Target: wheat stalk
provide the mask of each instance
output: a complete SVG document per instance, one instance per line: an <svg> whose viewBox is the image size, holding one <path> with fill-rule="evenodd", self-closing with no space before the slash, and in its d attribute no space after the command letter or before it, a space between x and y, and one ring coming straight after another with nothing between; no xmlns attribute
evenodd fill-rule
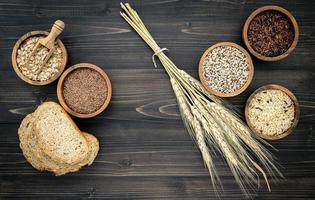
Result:
<svg viewBox="0 0 315 200"><path fill-rule="evenodd" d="M212 183L216 188L217 182L221 183L219 178L216 172L214 164L211 156L210 155L208 146L207 146L203 132L204 131L201 126L198 120L193 115L191 112L191 109L186 102L179 85L178 84L175 79L171 78L170 81L179 104L181 105L180 108L181 116L183 116L183 120L185 125L186 126L191 137L197 144L198 147L202 155L205 165L206 165L210 175L211 177Z"/></svg>
<svg viewBox="0 0 315 200"><path fill-rule="evenodd" d="M227 108L222 100L214 95L207 92L200 82L192 77L184 71L177 68L175 64L164 54L162 50L157 44L147 29L135 10L134 11L128 3L124 4L120 3L123 10L120 14L141 37L155 53L164 67L168 75L178 103L182 119L191 137L195 142L200 151L205 164L209 172L212 183L216 192L217 186L221 187L221 183L215 167L211 153L216 153L210 149L215 148L225 159L234 177L244 194L248 195L250 190L254 188L254 185L259 185L259 177L258 173L262 174L270 192L270 188L266 172L271 176L278 175L282 176L276 167L273 157L265 147L260 143L260 139L254 137L250 130L234 112Z"/></svg>

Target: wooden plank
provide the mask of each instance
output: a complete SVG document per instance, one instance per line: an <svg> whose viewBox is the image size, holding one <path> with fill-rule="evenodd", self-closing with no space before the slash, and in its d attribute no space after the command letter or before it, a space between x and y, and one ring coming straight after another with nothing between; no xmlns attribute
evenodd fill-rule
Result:
<svg viewBox="0 0 315 200"><path fill-rule="evenodd" d="M40 29L48 30L55 17L60 17L66 21L66 29L62 35L62 39L67 47L70 55L69 65L89 61L110 68L119 69L132 68L130 69L152 67L151 58L152 53L140 39L121 18L119 14L119 3L114 1L109 3L98 1L93 5L87 2L74 6L69 1L68 5L45 3L38 5L25 2L13 3L2 3L3 8L0 20L2 27L2 44L0 50L0 54L4 57L2 70L11 70L10 59L10 53L15 42L20 36L29 31ZM174 1L159 4L141 3L135 2L136 7L160 45L170 48L169 54L175 63L185 69L192 69L196 68L203 51L212 44L221 41L231 41L241 44L241 33L243 24L250 13L253 9L264 4L260 2L251 2L245 3L240 7L235 7L235 1L220 2L210 1L202 1L198 3ZM309 49L314 47L314 21L310 20L315 17L312 7L314 3L309 4L305 2L297 3L292 1L282 5L291 10L298 20L301 31L300 40L296 50L291 56L281 62L269 63L254 61L258 68L279 69L300 69L301 65L305 69L314 69L315 53ZM86 15L84 22L79 18ZM173 12L174 6L179 8ZM110 10L108 14L103 9ZM38 17L37 12L43 13ZM4 17L10 17L9 21Z"/></svg>
<svg viewBox="0 0 315 200"><path fill-rule="evenodd" d="M108 109L99 116L93 119L100 121L108 119L127 120L145 120L181 123L173 93L168 78L163 69L140 69L136 70L126 69L114 69L107 70L107 67L102 67L109 75L113 84L113 97ZM248 90L242 94L229 100L234 105L242 110L247 97L257 88L265 84L276 83L287 87L295 93L301 105L301 123L315 123L315 117L314 112L315 106L314 102L315 96L315 91L313 86L315 78L315 74L309 70L275 70L257 69L255 73L254 79ZM32 112L41 101L47 100L52 100L57 101L56 92L56 83L45 87L37 87L31 86L21 81L12 70L0 73L0 84L6 87L0 89L1 95L0 101L3 105L0 109L1 114L0 122L18 122L23 118L25 114ZM187 72L196 77L196 70Z"/></svg>
<svg viewBox="0 0 315 200"><path fill-rule="evenodd" d="M104 177L100 175L88 176L75 174L68 176L58 177L54 177L50 175L40 176L34 174L22 175L24 176L16 175L10 176L2 175L1 190L6 188L6 192L1 193L0 197L5 198L12 198L53 199L210 199L215 198L215 194L209 185L210 181L207 177L136 177L119 177L115 178L109 177ZM258 193L253 194L253 198L258 198L274 200L299 199L302 197L311 198L314 193L314 181L310 178L297 179L293 178L289 181L283 182L274 189L274 193L269 193L263 189L259 189ZM226 179L223 181L228 185L222 195L222 199L242 199L242 195L239 190L236 190L233 181ZM305 184L296 184L304 181ZM38 191L33 191L34 186Z"/></svg>
<svg viewBox="0 0 315 200"><path fill-rule="evenodd" d="M154 68L151 59L152 52L119 15L119 1L87 0L50 1L0 0L0 128L0 199L183 199L211 199L215 196L210 180L199 153L182 124L168 78L162 67ZM292 55L282 61L271 63L262 62L254 59L255 71L254 79L247 91L237 97L227 99L241 111L248 96L258 87L270 83L277 83L289 88L295 93L301 105L301 116L299 125L292 134L283 140L271 142L280 151L274 152L283 167L282 171L286 178L276 183L272 181L272 193L268 193L262 181L262 187L252 193L254 199L284 200L289 199L315 199L315 144L314 131L315 87L315 54L313 50L315 45L315 2L290 0L283 2L264 0L255 1L251 0L244 1L228 0L224 1L206 0L201 1L155 0L150 1L134 0L130 2L138 11L160 46L169 48L168 56L180 67L196 77L198 62L204 50L212 44L221 41L231 41L242 44L241 37L242 25L253 9L268 4L277 4L290 10L299 23L301 33L299 43ZM80 172L60 177L56 177L49 173L37 172L25 160L18 146L17 128L25 115L33 111L40 102L47 100L57 101L56 94L56 83L43 87L30 86L18 79L11 67L11 52L14 44L19 37L29 31L38 30L48 30L56 18L66 21L66 28L61 37L70 54L68 66L81 62L90 62L101 66L111 77L113 84L113 98L109 108L98 117L91 119L74 119L81 129L96 135L100 141L101 147L98 157L92 166L83 168ZM221 158L215 158L215 162L222 180L225 190L221 195L221 199L244 199L229 170Z"/></svg>
<svg viewBox="0 0 315 200"><path fill-rule="evenodd" d="M100 140L101 149L94 165L85 168L77 173L88 175L102 174L102 176L207 176L208 174L204 167L199 153L181 124L171 124L146 122L107 120L107 123L98 123L94 121L86 122L79 122L78 124L82 130L92 133ZM285 176L292 177L315 176L314 167L314 153L315 149L314 142L315 139L309 129L302 127L298 127L295 132L284 140L271 143L280 151L274 153L279 159L280 163L284 169L282 170ZM0 147L1 156L0 161L0 174L20 174L37 173L25 160L18 146L18 140L16 132L18 124L8 124L3 127L7 130L3 136L6 140L2 141ZM223 161L218 157L214 156L219 174L224 178L226 177L231 178L232 174ZM304 141L302 147L300 141Z"/></svg>

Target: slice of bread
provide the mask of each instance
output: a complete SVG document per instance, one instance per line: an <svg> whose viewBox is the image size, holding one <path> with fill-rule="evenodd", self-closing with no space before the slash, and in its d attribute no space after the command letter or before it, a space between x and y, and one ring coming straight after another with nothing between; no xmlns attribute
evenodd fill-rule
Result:
<svg viewBox="0 0 315 200"><path fill-rule="evenodd" d="M86 165L91 165L94 161L98 153L99 149L99 143L96 137L88 133L82 132L87 140L89 145L89 152L87 157L81 162L75 165L71 166L67 165L63 165L64 167L64 168L57 171L55 171L55 175L59 176L62 175L63 175L69 172L75 172L79 170L82 167Z"/></svg>
<svg viewBox="0 0 315 200"><path fill-rule="evenodd" d="M18 131L20 142L20 146L23 152L23 154L29 163L35 168L41 171L50 171L54 173L58 176L65 174L69 172L74 172L79 170L83 166L92 164L98 153L99 149L99 143L96 137L90 134L84 132L80 132L83 137L86 141L88 150L86 155L83 160L75 164L68 164L61 161L55 158L53 159L49 156L39 147L38 142L38 134L35 133L35 128L38 121L37 117L40 117L40 115L36 117L35 114L28 114L23 120Z"/></svg>
<svg viewBox="0 0 315 200"><path fill-rule="evenodd" d="M93 163L98 153L99 149L99 142L97 138L93 135L85 132L82 132L87 140L89 145L89 151L88 156L84 161L85 165L87 164L89 166Z"/></svg>
<svg viewBox="0 0 315 200"><path fill-rule="evenodd" d="M78 163L73 165L57 162L46 156L36 144L31 150L30 150L32 154L33 155L37 158L42 161L42 163L41 167L48 171L50 171L54 173L58 176L63 175L70 172L75 172L79 170L82 167L86 165L91 165L96 157L99 149L99 144L97 138L90 134L82 132L84 135L88 143L88 146L89 150L86 158L82 161ZM32 133L28 135L30 136L29 141L36 141L36 134Z"/></svg>
<svg viewBox="0 0 315 200"><path fill-rule="evenodd" d="M41 167L45 169L46 171L50 171L55 173L60 170L64 168L62 164L59 163L54 161L44 154L37 144L37 136L35 133L33 128L36 121L35 117L33 120L34 123L30 125L29 133L28 135L27 142L31 145L28 145L32 147L30 150L31 154L37 159L41 161Z"/></svg>
<svg viewBox="0 0 315 200"><path fill-rule="evenodd" d="M54 161L72 165L80 162L87 157L88 151L89 150L87 142L84 136L72 120L59 104L52 102L45 102L37 108L34 114L36 119L36 123L33 128L35 133L37 137L37 145L43 152L45 154Z"/></svg>
<svg viewBox="0 0 315 200"><path fill-rule="evenodd" d="M20 143L21 148L25 157L26 157L27 161L30 162L33 167L41 171L50 171L55 173L60 170L64 168L64 167L54 162L42 153L36 142L36 135L35 135L33 130L33 126L35 122L35 117L31 114L30 113L23 121L19 129Z"/></svg>
<svg viewBox="0 0 315 200"><path fill-rule="evenodd" d="M35 168L41 171L45 170L41 161L35 156L33 155L31 150L32 148L29 143L29 140L28 140L30 132L29 130L32 128L32 121L31 121L33 118L32 114L28 114L23 120L18 130L18 132L20 143L20 147L22 151L24 156L29 163Z"/></svg>

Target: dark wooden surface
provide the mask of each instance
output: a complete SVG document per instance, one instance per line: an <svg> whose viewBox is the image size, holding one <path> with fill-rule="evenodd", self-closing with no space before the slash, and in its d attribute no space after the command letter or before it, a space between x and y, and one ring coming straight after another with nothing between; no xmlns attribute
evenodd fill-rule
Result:
<svg viewBox="0 0 315 200"><path fill-rule="evenodd" d="M178 114L176 102L167 77L162 67L155 69L151 61L152 53L145 44L119 15L119 1L58 0L52 1L0 0L0 173L0 199L20 198L25 199L147 199L211 199L215 197L207 172L204 168L200 155L187 133ZM276 83L289 88L296 94L301 106L301 115L300 122L294 132L286 138L272 143L279 151L274 153L283 167L282 171L287 178L276 183L272 182L272 192L268 193L264 186L253 193L253 199L315 199L315 134L314 130L315 110L315 1L285 1L277 2L257 0L210 0L198 1L158 0L146 1L135 0L130 2L137 10L159 44L170 49L169 56L181 68L196 76L199 58L208 46L221 41L231 41L242 45L241 38L242 25L253 9L268 4L280 5L292 12L298 21L301 33L298 45L292 55L281 61L272 63L260 62L254 58L255 72L253 81L249 88L239 96L228 100L242 110L248 95L263 84ZM113 85L113 97L109 108L99 116L93 119L75 120L82 130L92 133L99 138L101 147L98 157L92 166L83 168L80 172L57 177L49 173L42 173L35 170L26 162L18 146L17 130L23 117L30 112L42 101L47 99L56 101L56 83L41 87L30 86L19 79L12 69L10 58L13 45L21 35L34 30L48 30L56 19L65 20L66 28L61 37L68 50L69 56L68 66L82 62L89 62L101 66L111 77ZM220 159L215 159L225 188L222 199L244 199L229 170Z"/></svg>

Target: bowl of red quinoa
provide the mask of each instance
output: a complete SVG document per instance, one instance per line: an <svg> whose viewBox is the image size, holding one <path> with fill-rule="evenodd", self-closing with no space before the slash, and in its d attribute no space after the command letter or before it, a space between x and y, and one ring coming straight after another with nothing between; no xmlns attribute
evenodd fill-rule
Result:
<svg viewBox="0 0 315 200"><path fill-rule="evenodd" d="M82 118L90 118L95 116L103 112L108 105L111 99L112 93L112 88L110 80L106 73L99 67L95 65L88 63L81 63L70 67L63 73L58 82L57 91L58 100L64 109L70 114L77 117Z"/></svg>
<svg viewBox="0 0 315 200"><path fill-rule="evenodd" d="M243 40L246 46L252 55L261 60L266 61L277 61L282 59L288 56L295 48L298 42L299 34L299 30L298 25L296 20L291 13L282 7L276 6L270 5L272 6L264 6L257 9L248 17L244 25L242 34Z"/></svg>

